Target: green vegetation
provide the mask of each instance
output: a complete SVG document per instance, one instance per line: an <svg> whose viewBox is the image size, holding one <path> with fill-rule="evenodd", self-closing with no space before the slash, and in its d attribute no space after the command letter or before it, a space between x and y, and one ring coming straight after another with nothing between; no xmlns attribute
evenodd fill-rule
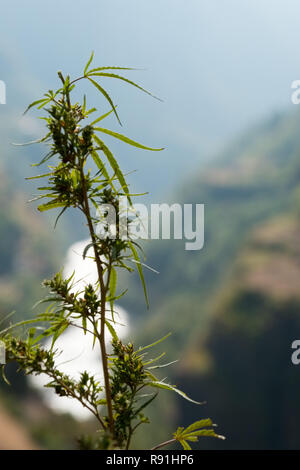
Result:
<svg viewBox="0 0 300 470"><path fill-rule="evenodd" d="M205 248L197 253L186 252L181 241L154 241L142 244L151 265L161 273L144 272L150 300L150 311L146 311L144 295L138 275L118 272L119 293L128 288L127 294L118 300L134 317L134 344L147 344L167 330L173 332L163 346L169 356L181 359L169 369L171 383L180 383L188 394L201 400L210 399L205 407L206 415L212 415L225 431L228 438L223 442L207 439L201 439L201 448L299 448L298 430L299 410L297 394L299 389L298 370L290 361L290 343L299 336L299 317L297 235L299 231L300 113L276 115L248 132L175 190L169 202L205 203ZM1 251L0 299L2 313L15 309L20 320L32 315L31 306L40 296L39 280L57 270L59 265L52 255L66 246L58 231L71 215L71 210L61 219L55 233L55 247L47 226L46 212L38 218L26 208L26 218L14 217L14 186L3 182L1 194L1 233L14 259L8 258L6 248ZM132 446L139 448L151 447L155 442L163 442L179 425L187 427L194 418L195 407L174 394L161 394L160 399L150 405L148 414L152 425L132 438ZM52 429L64 429L59 438L70 434L93 433L89 428L81 430L71 418L51 416ZM45 261L42 268L35 264L28 279L27 263L21 271L17 256L19 246L26 246L30 253L27 260L39 259L42 251ZM36 437L42 434L41 444L52 448L59 445L55 433L34 422L31 429ZM11 176L20 171L15 158L9 158ZM78 225L77 239L85 236L77 219L73 214L72 222ZM74 241L74 231L67 228L66 235L69 244ZM24 392L24 386L13 382L12 391ZM72 439L68 439L62 446L70 448ZM18 233L23 241L26 232L26 241L19 245ZM6 224L13 228L10 237ZM38 146L33 151L36 159ZM31 147L24 147L26 154ZM36 249L42 242L43 248Z"/></svg>
<svg viewBox="0 0 300 470"><path fill-rule="evenodd" d="M162 150L144 146L123 135L96 125L113 112L120 123L116 107L107 92L96 79L108 77L124 81L148 93L134 82L116 74L115 70L130 70L118 67L105 67L91 68L92 55L80 77L73 80L58 71L62 86L55 92L51 90L28 107L26 111L34 107L45 110L44 118L48 130L47 135L36 142L49 144L50 150L35 167L47 163L48 169L46 173L27 178L37 180L46 178L47 182L38 188L40 195L33 200L47 200L38 205L39 212L60 209L54 225L69 208L75 209L83 215L91 241L85 248L83 257L90 256L96 264L98 277L96 284L87 284L82 291L77 290L72 275L65 280L60 272L42 283L50 292L38 305L46 303L50 305L34 318L6 327L1 333L1 339L5 343L8 362L16 362L25 374L46 374L51 381L46 385L61 397L69 397L80 402L98 422L100 437L93 439L83 437L80 441L81 448L98 449L129 449L133 434L140 425L150 421L144 413L146 407L155 399L157 394L148 392L152 388L172 391L189 401L198 404L175 386L156 376L153 371L169 364L155 364L164 354L152 359L146 358L147 350L161 342L164 338L149 345L135 349L132 343L125 344L118 338L114 326L117 322L113 303L127 292L117 293L117 273L121 270L132 272L135 266L140 278L147 305L148 297L141 262L138 254L139 246L132 238L123 236L119 210L120 197L125 197L131 206L133 197L117 161L100 136L109 135L128 144L142 149L156 151ZM101 353L103 380L99 381L85 370L78 381L61 372L55 362L58 353L55 348L56 341L71 325L81 329L83 334L90 334ZM96 108L87 109L85 95L82 104L72 103L71 94L78 82L85 80L90 82L104 97L111 107L109 111L90 122L90 115ZM211 419L194 422L185 430L181 427L173 434L173 438L155 446L161 447L177 441L186 449L190 449L188 442L196 442L200 436L223 437L216 434ZM104 204L117 209L117 217L113 224L106 223L100 209ZM53 338L50 350L44 349L39 342L46 338ZM18 328L30 326L24 335L11 334ZM112 349L107 351L106 330L110 332ZM96 230L100 222L104 228L104 237ZM90 161L94 163L95 171L88 167ZM6 380L4 365L2 377ZM111 237L114 229L116 236Z"/></svg>

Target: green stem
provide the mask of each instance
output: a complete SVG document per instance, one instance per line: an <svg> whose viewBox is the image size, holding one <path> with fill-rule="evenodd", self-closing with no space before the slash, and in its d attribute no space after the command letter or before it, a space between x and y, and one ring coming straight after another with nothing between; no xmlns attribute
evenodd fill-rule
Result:
<svg viewBox="0 0 300 470"><path fill-rule="evenodd" d="M169 440L164 442L152 448L151 450L155 450L168 445L174 443L172 442L176 442L176 439L171 439Z"/></svg>

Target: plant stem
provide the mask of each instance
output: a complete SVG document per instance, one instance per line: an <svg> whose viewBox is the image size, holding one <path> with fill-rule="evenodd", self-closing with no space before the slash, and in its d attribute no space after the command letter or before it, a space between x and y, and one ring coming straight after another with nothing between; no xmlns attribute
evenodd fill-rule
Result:
<svg viewBox="0 0 300 470"><path fill-rule="evenodd" d="M102 426L105 431L106 427L106 426L101 417L96 409L95 410L85 403L83 399L75 393L68 387L66 385L61 379L59 379L55 373L48 371L50 370L46 370L43 372L47 374L55 380L62 385L63 388L68 391L68 392L72 397L76 399L96 417Z"/></svg>
<svg viewBox="0 0 300 470"><path fill-rule="evenodd" d="M109 428L112 434L114 434L114 423L112 406L111 391L109 377L108 365L105 340L105 324L106 302L107 289L104 282L103 270L96 243L97 242L90 211L87 192L85 182L85 177L82 165L81 163L80 169L83 191L84 203L83 205L84 213L86 217L91 238L93 244L94 252L98 275L100 286L101 314L101 323L99 340L101 352L106 395L109 424Z"/></svg>

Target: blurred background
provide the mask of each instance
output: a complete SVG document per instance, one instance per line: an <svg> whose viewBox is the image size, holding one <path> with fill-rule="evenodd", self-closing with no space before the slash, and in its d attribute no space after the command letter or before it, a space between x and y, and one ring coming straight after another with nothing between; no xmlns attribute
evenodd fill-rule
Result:
<svg viewBox="0 0 300 470"><path fill-rule="evenodd" d="M0 105L0 319L15 309L14 320L30 318L36 313L31 307L42 296L41 281L62 268L69 269L75 262L72 253L77 254L76 267L83 269L77 247L87 238L86 228L76 214L69 213L53 231L55 216L39 214L34 205L26 203L35 192L35 185L23 178L35 174L30 164L40 160L46 150L41 146L15 147L10 144L35 139L44 135L43 126L34 113L21 117L24 109L47 90L58 87L57 69L78 77L94 49L96 66L109 65L142 68L126 75L165 100L159 102L125 84L107 82L107 88L117 104L123 127L121 132L149 146L166 148L163 153L148 153L114 142L109 142L124 171L132 172L128 178L134 192L149 191L145 202L205 203L205 243L202 251L184 251L184 241L151 241L144 243L148 263L160 273L146 272L150 298L150 310L146 309L140 284L135 276L121 277L121 282L129 291L119 304L130 325L125 333L138 345L147 344L171 331L172 335L157 351L165 350L169 360L180 359L167 372L170 380L194 398L208 403L200 408L162 391L150 409L151 421L136 437L134 446L144 449L166 440L178 425L184 426L196 419L210 417L219 425L218 432L227 436L226 442L202 438L197 449L299 449L300 391L300 368L291 363L291 343L300 337L300 111L291 101L291 83L300 78L300 3L296 0L223 0L166 0L162 1L128 0L45 1L29 0L23 2L12 0L1 7L0 76L7 88L6 105ZM43 448L74 449L79 435L94 432L96 424L66 402L63 408L41 391L40 384L21 375L10 364L6 373L12 385L0 384L0 449ZM88 94L88 104L106 112L107 106L92 89L81 89ZM120 132L117 122L110 116L107 127ZM86 361L81 354L77 368Z"/></svg>

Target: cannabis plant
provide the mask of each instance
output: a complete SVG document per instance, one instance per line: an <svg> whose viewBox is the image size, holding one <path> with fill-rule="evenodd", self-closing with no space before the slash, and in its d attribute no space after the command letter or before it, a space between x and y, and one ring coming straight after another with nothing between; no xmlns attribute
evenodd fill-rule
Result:
<svg viewBox="0 0 300 470"><path fill-rule="evenodd" d="M123 81L149 94L146 90L130 80L117 74L116 70L132 70L124 67L91 67L93 53L81 76L74 79L57 72L61 83L57 91L50 90L40 99L30 104L26 111L34 107L46 113L41 117L47 128L46 136L35 142L43 143L48 146L48 152L36 166L47 165L46 173L27 179L47 179L39 189L40 193L36 199L41 200L38 210L42 212L56 209L60 211L55 223L67 209L74 208L83 214L89 234L90 241L84 250L83 257L91 256L97 268L97 283L89 283L82 289L77 290L73 275L66 279L60 271L52 279L42 282L49 294L40 302L48 304L44 311L33 319L10 326L1 332L1 338L6 348L6 362L16 361L24 374L46 374L49 378L48 386L61 397L69 397L80 402L98 421L101 436L91 442L87 437L80 440L81 448L106 449L129 449L133 434L140 425L150 422L145 413L146 408L156 398L158 390L151 394L151 389L163 389L175 392L188 400L193 401L177 388L154 375L155 369L164 365L157 362L162 357L147 361L147 349L159 343L163 338L146 347L135 348L132 343L124 344L116 334L115 325L117 321L113 304L125 293L116 294L118 270L138 271L148 305L148 298L139 254L140 248L135 239L130 236L130 227L125 227L120 209L112 224L107 219L107 212L102 207L120 208L120 201L125 199L129 207L133 208L132 197L128 185L116 159L103 139L108 135L129 145L151 151L163 150L144 146L119 133L100 126L100 122L113 113L120 124L116 106L102 84L102 79L107 77ZM82 371L79 381L60 371L56 364L57 351L54 346L58 338L72 325L81 329L83 334L92 335L94 347L99 347L99 368L102 368L103 378L100 382L86 370ZM211 419L203 419L184 429L179 427L172 438L153 447L157 448L179 441L185 449L191 449L187 441L197 441L199 436L223 437L216 434ZM90 116L96 109L88 109L85 94L81 104L72 100L72 93L78 83L83 81L95 87L109 105L109 110L92 121ZM15 328L20 325L26 328L26 335L16 335ZM44 338L52 339L51 348L42 347ZM107 349L106 334L110 335L111 347ZM136 213L128 224L136 222Z"/></svg>

